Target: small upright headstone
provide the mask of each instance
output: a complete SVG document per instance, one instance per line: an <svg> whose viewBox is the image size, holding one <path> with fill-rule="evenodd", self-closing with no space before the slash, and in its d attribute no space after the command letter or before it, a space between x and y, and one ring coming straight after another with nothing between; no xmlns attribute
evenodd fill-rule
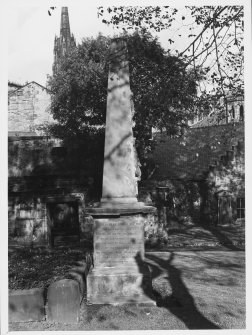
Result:
<svg viewBox="0 0 252 335"><path fill-rule="evenodd" d="M74 280L67 279L63 279L53 283L49 286L47 295L48 301L48 309L47 316L49 321L64 323L78 323L79 319L80 307L80 294L79 287L78 283Z"/></svg>

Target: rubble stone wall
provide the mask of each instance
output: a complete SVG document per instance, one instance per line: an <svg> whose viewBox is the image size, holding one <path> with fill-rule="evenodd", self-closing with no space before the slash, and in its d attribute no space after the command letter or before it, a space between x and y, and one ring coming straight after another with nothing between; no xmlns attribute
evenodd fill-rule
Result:
<svg viewBox="0 0 252 335"><path fill-rule="evenodd" d="M8 130L18 132L39 132L38 127L43 124L48 123L53 121L52 117L50 113L50 109L51 99L48 90L44 87L34 82L32 82L18 89L13 91L9 94L8 105Z"/></svg>

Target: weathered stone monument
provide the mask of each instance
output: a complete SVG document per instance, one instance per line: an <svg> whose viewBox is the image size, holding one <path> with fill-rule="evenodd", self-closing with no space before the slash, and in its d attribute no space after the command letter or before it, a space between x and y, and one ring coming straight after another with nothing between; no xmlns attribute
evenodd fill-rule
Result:
<svg viewBox="0 0 252 335"><path fill-rule="evenodd" d="M110 63L108 81L108 89L106 123L102 199L98 206L87 210L94 217L94 267L87 277L87 299L89 303L98 304L148 303L155 304L151 297L151 281L148 267L144 263L144 223L148 214L155 211L154 207L147 206L137 201L137 195L136 158L132 125L133 108L132 109L126 41L120 38L112 40L110 55Z"/></svg>

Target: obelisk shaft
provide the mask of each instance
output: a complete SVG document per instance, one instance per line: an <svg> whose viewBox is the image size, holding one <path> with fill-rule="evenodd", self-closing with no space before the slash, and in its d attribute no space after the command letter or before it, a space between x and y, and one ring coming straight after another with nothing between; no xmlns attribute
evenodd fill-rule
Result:
<svg viewBox="0 0 252 335"><path fill-rule="evenodd" d="M129 79L129 67L127 57L127 48L125 39L118 38L112 41L110 53L110 63L108 81L107 111L106 118L105 143L103 177L103 186L101 203L107 202L132 203L137 202L137 181L135 175L136 169L134 151L134 139L132 129L132 114L131 93Z"/></svg>

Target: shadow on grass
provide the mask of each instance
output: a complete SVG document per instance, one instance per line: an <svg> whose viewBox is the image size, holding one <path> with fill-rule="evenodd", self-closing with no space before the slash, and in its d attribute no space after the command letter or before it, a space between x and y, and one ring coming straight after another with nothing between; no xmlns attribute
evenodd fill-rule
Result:
<svg viewBox="0 0 252 335"><path fill-rule="evenodd" d="M241 247L234 245L232 240L224 233L228 233L228 229L224 232L220 230L220 227L212 227L209 225L202 225L203 228L206 229L214 235L217 239L221 245L233 251L239 251L244 250L244 247L241 246ZM233 232L232 230L231 232Z"/></svg>
<svg viewBox="0 0 252 335"><path fill-rule="evenodd" d="M171 253L167 260L163 260L153 255L148 255L147 257L150 261L155 262L156 265L147 261L143 261L140 254L135 257L140 273L145 263L151 268L152 280L158 277L162 273L166 273L167 277L164 277L171 286L172 292L170 296L160 294L156 289L152 292L146 291L146 287L144 284L142 287L146 295L152 298L154 296L158 307L164 307L178 318L190 329L220 329L218 326L203 316L197 308L193 298L182 279L181 271L172 264L174 257L174 253Z"/></svg>
<svg viewBox="0 0 252 335"><path fill-rule="evenodd" d="M215 226L211 224L205 224L197 222L192 226L180 228L169 228L168 233L170 237L170 243L172 244L175 242L180 243L183 241L181 237L188 240L189 237L192 241L193 244L193 240L200 240L200 243L207 246L209 242L210 243L214 244L218 243L220 246L232 251L245 251L244 238L244 228L236 227L228 226L230 227L224 227L220 225L219 226ZM204 222L203 218L201 222Z"/></svg>

